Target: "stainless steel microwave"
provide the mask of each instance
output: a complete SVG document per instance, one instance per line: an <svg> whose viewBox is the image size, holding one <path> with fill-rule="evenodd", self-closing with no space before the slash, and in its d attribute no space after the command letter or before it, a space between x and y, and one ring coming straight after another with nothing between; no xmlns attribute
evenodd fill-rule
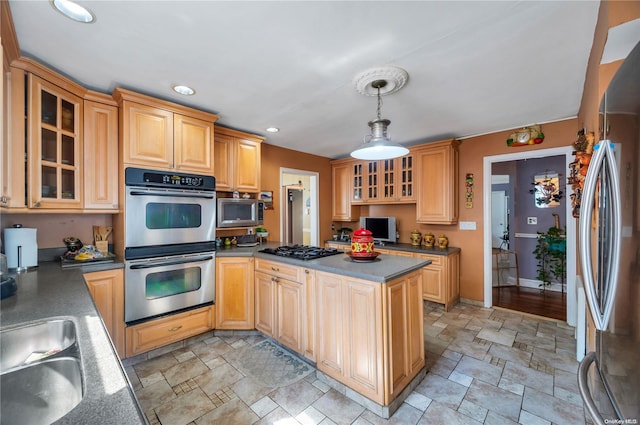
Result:
<svg viewBox="0 0 640 425"><path fill-rule="evenodd" d="M255 226L263 224L264 214L264 202L256 199L217 198L217 228L234 227L246 227Z"/></svg>

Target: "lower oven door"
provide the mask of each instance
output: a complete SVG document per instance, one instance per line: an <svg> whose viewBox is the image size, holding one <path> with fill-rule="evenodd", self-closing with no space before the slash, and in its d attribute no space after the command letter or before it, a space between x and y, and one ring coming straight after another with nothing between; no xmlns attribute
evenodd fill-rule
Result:
<svg viewBox="0 0 640 425"><path fill-rule="evenodd" d="M194 254L180 255L125 261L125 321L129 323L213 302L215 295L215 251Z"/></svg>

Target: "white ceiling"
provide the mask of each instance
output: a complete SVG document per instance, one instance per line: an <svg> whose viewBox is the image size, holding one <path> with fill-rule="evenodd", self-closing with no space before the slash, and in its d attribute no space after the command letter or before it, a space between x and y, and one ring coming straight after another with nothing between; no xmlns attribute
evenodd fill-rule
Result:
<svg viewBox="0 0 640 425"><path fill-rule="evenodd" d="M369 133L368 121L375 118L376 100L357 93L352 78L370 68L393 64L409 72L408 84L399 92L383 97L382 116L392 121L389 130L392 140L408 145L452 137L463 137L569 118L578 114L599 5L598 1L280 1L78 1L94 12L98 20L93 24L75 23L54 10L48 1L9 1L22 54L36 59L89 88L109 93L116 87L124 87L219 114L219 124L266 136L266 143L333 158L345 156ZM174 84L191 85L198 93L186 98L171 92ZM268 134L263 130L271 125L282 129L278 134Z"/></svg>

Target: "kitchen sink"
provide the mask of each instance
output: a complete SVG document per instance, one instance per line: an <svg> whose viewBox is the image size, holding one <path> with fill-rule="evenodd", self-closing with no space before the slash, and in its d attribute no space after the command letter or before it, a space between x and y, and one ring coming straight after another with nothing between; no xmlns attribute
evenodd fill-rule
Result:
<svg viewBox="0 0 640 425"><path fill-rule="evenodd" d="M0 331L0 424L49 424L61 418L79 404L83 397L83 378L81 360L74 323L70 320L60 320L56 319L36 323Z"/></svg>

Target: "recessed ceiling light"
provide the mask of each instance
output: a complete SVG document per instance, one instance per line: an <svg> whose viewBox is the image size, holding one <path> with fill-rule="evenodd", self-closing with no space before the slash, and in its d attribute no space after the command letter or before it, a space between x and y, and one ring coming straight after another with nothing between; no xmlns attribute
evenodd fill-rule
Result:
<svg viewBox="0 0 640 425"><path fill-rule="evenodd" d="M86 8L72 1L68 0L50 0L53 7L64 15L73 20L78 22L85 23L93 23L96 19L94 14Z"/></svg>
<svg viewBox="0 0 640 425"><path fill-rule="evenodd" d="M177 86L173 86L173 90L178 93L187 96L193 95L196 91L190 87L183 85L175 85Z"/></svg>
<svg viewBox="0 0 640 425"><path fill-rule="evenodd" d="M280 129L276 127L270 127L266 128L266 131L271 133L275 133L279 132Z"/></svg>

